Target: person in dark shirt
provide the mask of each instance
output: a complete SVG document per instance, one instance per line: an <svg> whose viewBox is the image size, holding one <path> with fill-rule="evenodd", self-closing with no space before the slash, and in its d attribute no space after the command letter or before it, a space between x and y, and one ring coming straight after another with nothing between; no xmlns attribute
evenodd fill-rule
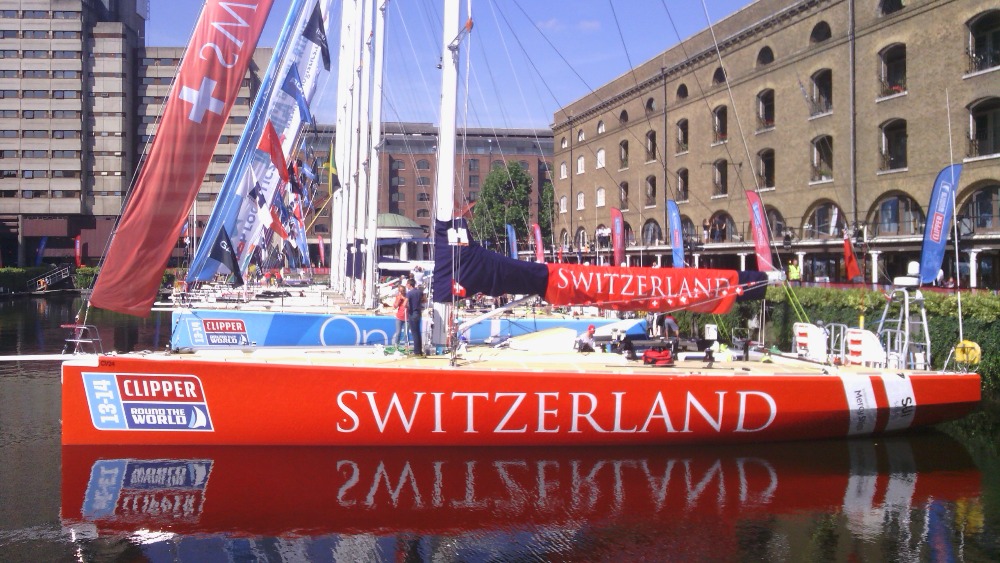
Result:
<svg viewBox="0 0 1000 563"><path fill-rule="evenodd" d="M422 341L421 324L423 292L421 288L417 286L415 280L411 278L407 280L406 302L407 314L407 324L412 337L414 346L413 353L417 356L424 356Z"/></svg>

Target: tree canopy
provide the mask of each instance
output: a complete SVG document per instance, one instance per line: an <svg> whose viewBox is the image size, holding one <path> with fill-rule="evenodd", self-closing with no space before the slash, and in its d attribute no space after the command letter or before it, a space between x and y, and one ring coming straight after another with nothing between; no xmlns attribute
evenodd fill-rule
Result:
<svg viewBox="0 0 1000 563"><path fill-rule="evenodd" d="M483 181L472 214L471 228L474 237L480 240L499 244L506 239L505 224L512 224L519 240L525 240L529 231L532 178L517 162L508 162L505 166L495 165Z"/></svg>

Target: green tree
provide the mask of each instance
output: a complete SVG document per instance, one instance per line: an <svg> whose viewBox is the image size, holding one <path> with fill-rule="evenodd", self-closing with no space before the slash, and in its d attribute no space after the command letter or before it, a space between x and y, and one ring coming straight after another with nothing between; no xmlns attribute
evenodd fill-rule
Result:
<svg viewBox="0 0 1000 563"><path fill-rule="evenodd" d="M512 224L519 240L524 240L528 234L530 211L530 201L532 190L532 179L524 169L516 162L510 162L503 166L497 165L492 168L482 183L478 198L472 213L471 229L474 237L480 240L497 242L506 240L505 224Z"/></svg>
<svg viewBox="0 0 1000 563"><path fill-rule="evenodd" d="M551 244L553 235L552 231L554 214L554 207L555 203L554 196L554 189L551 182L547 181L543 185L541 193L541 200L538 215L538 221L541 231L543 240L545 245Z"/></svg>

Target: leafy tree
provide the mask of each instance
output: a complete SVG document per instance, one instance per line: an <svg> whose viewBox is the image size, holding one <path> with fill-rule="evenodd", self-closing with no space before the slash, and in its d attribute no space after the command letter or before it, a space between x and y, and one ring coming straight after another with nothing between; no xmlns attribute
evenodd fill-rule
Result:
<svg viewBox="0 0 1000 563"><path fill-rule="evenodd" d="M497 165L493 167L482 183L478 198L472 213L471 229L475 237L480 240L497 242L506 240L505 224L512 224L519 240L524 240L528 234L530 211L530 198L532 191L532 177L516 162L509 162L504 166Z"/></svg>
<svg viewBox="0 0 1000 563"><path fill-rule="evenodd" d="M543 185L541 195L541 200L538 215L538 221L541 231L544 244L548 245L552 243L553 231L552 233L555 200L554 199L554 189L551 182L547 181Z"/></svg>

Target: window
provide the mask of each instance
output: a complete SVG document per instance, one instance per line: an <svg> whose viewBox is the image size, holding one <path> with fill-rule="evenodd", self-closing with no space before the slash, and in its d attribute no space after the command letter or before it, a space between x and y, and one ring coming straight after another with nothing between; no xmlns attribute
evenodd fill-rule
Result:
<svg viewBox="0 0 1000 563"><path fill-rule="evenodd" d="M881 127L881 139L880 170L885 171L907 169L907 121L902 119L896 119L885 123Z"/></svg>
<svg viewBox="0 0 1000 563"><path fill-rule="evenodd" d="M812 141L812 167L811 182L829 181L833 179L833 140L831 136L820 136Z"/></svg>
<svg viewBox="0 0 1000 563"><path fill-rule="evenodd" d="M22 37L28 39L43 39L48 38L48 30L24 30L22 33Z"/></svg>
<svg viewBox="0 0 1000 563"><path fill-rule="evenodd" d="M31 98L35 99L42 98L49 98L49 92L46 90L22 90L22 98Z"/></svg>
<svg viewBox="0 0 1000 563"><path fill-rule="evenodd" d="M405 202L405 192L395 192L390 194L390 200L394 202Z"/></svg>
<svg viewBox="0 0 1000 563"><path fill-rule="evenodd" d="M27 179L35 179L46 178L48 174L48 170L22 170L22 178Z"/></svg>
<svg viewBox="0 0 1000 563"><path fill-rule="evenodd" d="M814 44L823 42L831 38L832 34L831 29L828 23L824 21L821 21L813 27L810 37L810 43Z"/></svg>
<svg viewBox="0 0 1000 563"><path fill-rule="evenodd" d="M567 163L565 161L560 163L560 179L566 179L568 175L567 167Z"/></svg>
<svg viewBox="0 0 1000 563"><path fill-rule="evenodd" d="M901 10L904 8L904 4L903 0L880 0L879 5L879 13L883 16L891 14Z"/></svg>
<svg viewBox="0 0 1000 563"><path fill-rule="evenodd" d="M689 173L687 168L682 168L677 171L677 199L680 201L689 201Z"/></svg>
<svg viewBox="0 0 1000 563"><path fill-rule="evenodd" d="M676 99L681 100L688 98L688 90L687 85L683 83L678 86L676 93Z"/></svg>
<svg viewBox="0 0 1000 563"><path fill-rule="evenodd" d="M18 74L18 71L14 69L5 69L0 71L0 78L17 78Z"/></svg>
<svg viewBox="0 0 1000 563"><path fill-rule="evenodd" d="M72 59L77 60L81 59L81 51L58 50L52 51L52 59Z"/></svg>
<svg viewBox="0 0 1000 563"><path fill-rule="evenodd" d="M972 218L977 229L995 232L1000 226L1000 213L998 213L998 205L1000 205L1000 184L994 184L985 186L975 191L968 201L961 209L960 216Z"/></svg>
<svg viewBox="0 0 1000 563"><path fill-rule="evenodd" d="M46 59L50 58L50 53L46 50L22 50L22 58L29 59Z"/></svg>
<svg viewBox="0 0 1000 563"><path fill-rule="evenodd" d="M4 49L0 49L0 59L13 58L17 58L18 54L17 50Z"/></svg>
<svg viewBox="0 0 1000 563"><path fill-rule="evenodd" d="M972 19L967 25L970 31L968 52L969 58L969 72L976 72L1000 66L1000 10L994 10L980 15Z"/></svg>
<svg viewBox="0 0 1000 563"><path fill-rule="evenodd" d="M677 122L677 142L676 153L680 154L689 151L689 134L688 119L682 119Z"/></svg>
<svg viewBox="0 0 1000 563"><path fill-rule="evenodd" d="M4 130L0 130L0 138L17 138L17 130L6 129Z"/></svg>
<svg viewBox="0 0 1000 563"><path fill-rule="evenodd" d="M0 159L15 158L17 157L17 151L12 149L4 149L0 151Z"/></svg>
<svg viewBox="0 0 1000 563"><path fill-rule="evenodd" d="M758 53L756 63L758 67L765 66L771 64L774 60L774 54L771 48L765 45Z"/></svg>
<svg viewBox="0 0 1000 563"><path fill-rule="evenodd" d="M419 170L430 170L430 164L428 160L424 159L421 159L417 161L416 165L416 169Z"/></svg>
<svg viewBox="0 0 1000 563"><path fill-rule="evenodd" d="M429 202L431 199L430 194L423 192L417 194L417 201L420 202ZM471 195L470 193L470 197L471 199Z"/></svg>
<svg viewBox="0 0 1000 563"><path fill-rule="evenodd" d="M49 138L49 132L45 130L22 130L22 138Z"/></svg>
<svg viewBox="0 0 1000 563"><path fill-rule="evenodd" d="M811 101L811 116L816 116L832 112L833 107L832 70L828 69L822 69L814 74L811 78L812 89L810 103Z"/></svg>
<svg viewBox="0 0 1000 563"><path fill-rule="evenodd" d="M0 111L0 117L7 118L15 118L19 116L17 110L11 109L4 109Z"/></svg>
<svg viewBox="0 0 1000 563"><path fill-rule="evenodd" d="M655 220L651 219L645 222L642 229L642 244L648 246L659 244L663 241L663 234L660 225Z"/></svg>
<svg viewBox="0 0 1000 563"><path fill-rule="evenodd" d="M713 162L713 197L726 196L728 193L728 163L724 158Z"/></svg>
<svg viewBox="0 0 1000 563"><path fill-rule="evenodd" d="M48 158L47 150L23 150L22 153L22 158Z"/></svg>
<svg viewBox="0 0 1000 563"><path fill-rule="evenodd" d="M78 39L82 36L79 31L65 30L53 30L53 39Z"/></svg>
<svg viewBox="0 0 1000 563"><path fill-rule="evenodd" d="M567 197L565 196L561 196L559 200L559 212L562 213L567 213L568 211L567 201Z"/></svg>
<svg viewBox="0 0 1000 563"><path fill-rule="evenodd" d="M582 143L585 139L585 133L583 129L582 128L578 130L577 137L577 141Z"/></svg>
<svg viewBox="0 0 1000 563"><path fill-rule="evenodd" d="M629 207L629 186L628 182L622 182L619 186L619 207L623 210L627 210Z"/></svg>
<svg viewBox="0 0 1000 563"><path fill-rule="evenodd" d="M596 130L597 134L601 134L605 133L606 127L605 129L605 124L603 120L599 120Z"/></svg>
<svg viewBox="0 0 1000 563"><path fill-rule="evenodd" d="M727 106L723 105L713 110L713 143L722 143L727 141L728 131Z"/></svg>
<svg viewBox="0 0 1000 563"><path fill-rule="evenodd" d="M654 112L656 108L655 105L655 100L651 97L646 100L644 107L646 114L650 114Z"/></svg>
<svg viewBox="0 0 1000 563"><path fill-rule="evenodd" d="M604 187L599 187L596 191L595 197L596 201L595 203L596 207L605 207L606 203L606 191Z"/></svg>
<svg viewBox="0 0 1000 563"><path fill-rule="evenodd" d="M425 176L419 176L416 181L416 185L419 186L429 186L431 185L431 181L429 177Z"/></svg>
<svg viewBox="0 0 1000 563"><path fill-rule="evenodd" d="M815 239L820 238L827 238L839 236L840 232L838 223L846 217L836 205L830 202L824 202L817 206L807 217L807 221L803 228L805 238Z"/></svg>
<svg viewBox="0 0 1000 563"><path fill-rule="evenodd" d="M469 172L477 172L480 170L479 163L479 159L468 159L468 168Z"/></svg>
<svg viewBox="0 0 1000 563"><path fill-rule="evenodd" d="M583 192L578 192L576 199L576 210L583 210L585 206L585 196Z"/></svg>
<svg viewBox="0 0 1000 563"><path fill-rule="evenodd" d="M625 169L629 167L629 144L627 140L622 140L619 145L620 153L620 162L619 169Z"/></svg>
<svg viewBox="0 0 1000 563"><path fill-rule="evenodd" d="M901 44L897 44L885 48L880 54L880 96L884 97L899 94L906 91L906 46Z"/></svg>
<svg viewBox="0 0 1000 563"><path fill-rule="evenodd" d="M775 153L773 149L764 149L758 153L758 159L757 174L759 187L772 189L775 188Z"/></svg>
<svg viewBox="0 0 1000 563"><path fill-rule="evenodd" d="M626 110L622 110L619 115L619 123L623 125L629 122L629 116Z"/></svg>
<svg viewBox="0 0 1000 563"><path fill-rule="evenodd" d="M52 130L52 138L57 139L74 139L81 138L81 132L76 130Z"/></svg>
<svg viewBox="0 0 1000 563"><path fill-rule="evenodd" d="M480 175L469 175L469 187L471 188L478 189L480 186Z"/></svg>
<svg viewBox="0 0 1000 563"><path fill-rule="evenodd" d="M646 134L646 162L651 162L656 160L657 156L657 146L656 131L648 131Z"/></svg>
<svg viewBox="0 0 1000 563"><path fill-rule="evenodd" d="M52 170L52 178L80 178L82 173L78 170Z"/></svg>
<svg viewBox="0 0 1000 563"><path fill-rule="evenodd" d="M52 93L52 98L57 99L79 99L81 96L79 91L67 90L54 90Z"/></svg>
<svg viewBox="0 0 1000 563"><path fill-rule="evenodd" d="M724 69L720 66L714 71L712 81L714 85L720 85L726 82L726 75Z"/></svg>
<svg viewBox="0 0 1000 563"><path fill-rule="evenodd" d="M49 114L48 110L24 110L22 115L24 119L41 119L48 118Z"/></svg>
<svg viewBox="0 0 1000 563"><path fill-rule="evenodd" d="M390 186L406 186L406 181L405 177L395 176L390 179Z"/></svg>
<svg viewBox="0 0 1000 563"><path fill-rule="evenodd" d="M579 156L577 159L577 166L576 173L579 174L583 174L585 171L585 160L584 156Z"/></svg>
<svg viewBox="0 0 1000 563"><path fill-rule="evenodd" d="M430 216L430 211L426 209L418 209L416 213L416 217L419 218L429 218Z"/></svg>
<svg viewBox="0 0 1000 563"><path fill-rule="evenodd" d="M774 128L775 120L775 94L773 89L766 89L758 94L757 99L757 132L766 131Z"/></svg>
<svg viewBox="0 0 1000 563"><path fill-rule="evenodd" d="M80 151L74 150L52 150L52 158L80 158Z"/></svg>
<svg viewBox="0 0 1000 563"><path fill-rule="evenodd" d="M566 137L562 137L560 143L560 147L565 150L568 146L568 141Z"/></svg>
<svg viewBox="0 0 1000 563"><path fill-rule="evenodd" d="M770 207L766 207L766 217L770 234L772 238L783 236L785 233L786 223L781 213L776 209Z"/></svg>
<svg viewBox="0 0 1000 563"><path fill-rule="evenodd" d="M579 227L576 234L576 243L578 248L582 249L586 247L588 242L588 238L587 233L583 227Z"/></svg>
<svg viewBox="0 0 1000 563"><path fill-rule="evenodd" d="M81 12L77 11L53 11L52 15L53 19L68 19L79 20L81 17Z"/></svg>
<svg viewBox="0 0 1000 563"><path fill-rule="evenodd" d="M923 234L919 231L925 222L924 214L914 200L906 195L890 195L884 199L877 205L873 220L876 236L907 236Z"/></svg>
<svg viewBox="0 0 1000 563"><path fill-rule="evenodd" d="M656 180L655 176L649 175L645 180L645 207L651 207L656 205L657 189Z"/></svg>
<svg viewBox="0 0 1000 563"><path fill-rule="evenodd" d="M392 159L390 163L390 170L405 170L405 161L400 159Z"/></svg>
<svg viewBox="0 0 1000 563"><path fill-rule="evenodd" d="M49 72L45 70L24 70L22 74L23 78L49 78Z"/></svg>
<svg viewBox="0 0 1000 563"><path fill-rule="evenodd" d="M1000 98L993 97L976 103L970 107L970 144L968 153L969 157L973 157L1000 154Z"/></svg>
<svg viewBox="0 0 1000 563"><path fill-rule="evenodd" d="M605 153L605 149L602 148L597 150L596 155L596 165L595 165L597 169L601 169L605 167L605 161L606 157Z"/></svg>

